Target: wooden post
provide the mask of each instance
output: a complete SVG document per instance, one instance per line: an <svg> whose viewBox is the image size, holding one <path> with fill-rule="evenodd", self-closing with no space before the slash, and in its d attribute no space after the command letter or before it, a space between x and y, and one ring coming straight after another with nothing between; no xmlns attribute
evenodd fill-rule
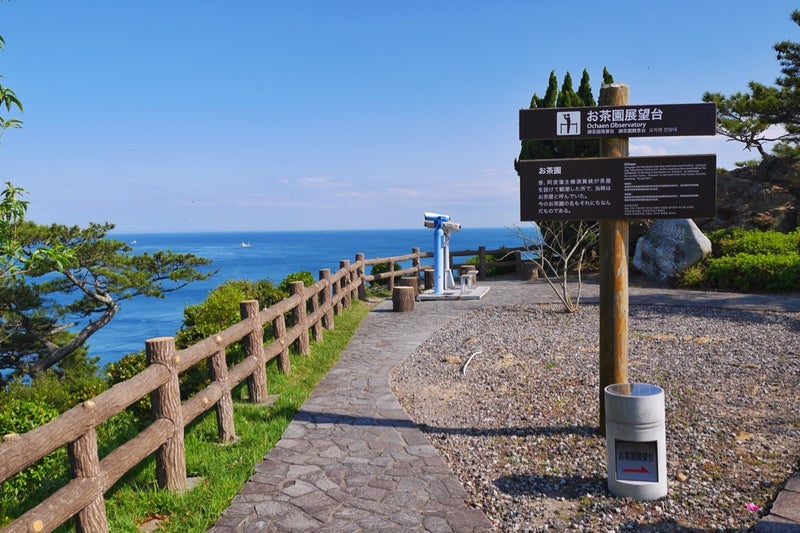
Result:
<svg viewBox="0 0 800 533"><path fill-rule="evenodd" d="M412 267L414 270L414 274L418 279L420 276L420 254L421 256L420 249L417 247L412 248L412 253L414 256L412 259Z"/></svg>
<svg viewBox="0 0 800 533"><path fill-rule="evenodd" d="M359 300L364 301L367 299L366 292L365 268L364 264L365 256L363 253L357 253L355 256L355 260L358 265L357 272L357 276L359 280L357 295Z"/></svg>
<svg viewBox="0 0 800 533"><path fill-rule="evenodd" d="M169 381L151 393L152 412L155 419L168 419L173 425L173 433L156 452L156 472L158 487L174 492L186 489L186 469L184 439L184 427L180 399L179 378L175 356L175 346L173 337L159 337L146 340L146 355L147 365L160 364L167 368L170 373Z"/></svg>
<svg viewBox="0 0 800 533"><path fill-rule="evenodd" d="M218 437L222 443L228 444L235 441L236 437L234 421L233 402L229 383L225 349L221 347L214 355L209 358L209 372L212 381L219 384L223 389L223 393L215 407L218 432Z"/></svg>
<svg viewBox="0 0 800 533"><path fill-rule="evenodd" d="M327 310L323 318L323 327L329 330L333 330L334 328L333 308L331 290L331 274L329 269L323 269L319 270L319 280L325 280L327 284L326 288L322 294L322 302L323 308Z"/></svg>
<svg viewBox="0 0 800 533"><path fill-rule="evenodd" d="M88 432L68 445L68 451L73 478L94 478L100 475L100 465L98 451L96 430L92 427ZM76 519L76 530L81 533L102 532L109 531L103 495L101 494L92 500L90 504L78 513ZM88 400L82 405L88 409L94 408L93 400Z"/></svg>
<svg viewBox="0 0 800 533"><path fill-rule="evenodd" d="M341 287L341 291L343 294L343 307L346 309L350 308L351 304L351 292L348 287L350 282L350 274L349 270L350 264L349 260L340 260L340 269L345 269L346 273L342 277L340 280Z"/></svg>
<svg viewBox="0 0 800 533"><path fill-rule="evenodd" d="M405 287L409 286L414 288L415 293L415 297L420 294L419 285L419 277L401 277L398 281L396 287Z"/></svg>
<svg viewBox="0 0 800 533"><path fill-rule="evenodd" d="M358 298L358 286L356 282L358 278L357 271L357 265L355 268L351 265L349 266L350 270L348 277L347 275L348 284L350 288L350 301L357 300Z"/></svg>
<svg viewBox="0 0 800 533"><path fill-rule="evenodd" d="M299 337L295 342L295 348L297 352L302 355L310 355L310 342L308 330L306 307L307 303L304 297L299 304L292 309L292 316L294 325L302 325L302 330ZM304 291L304 283L301 281L290 282L290 292L292 296L298 294L302 296Z"/></svg>
<svg viewBox="0 0 800 533"><path fill-rule="evenodd" d="M267 389L266 366L263 344L263 326L258 318L259 314L259 304L257 300L248 300L240 303L240 315L242 320L250 319L251 323L251 331L243 340L245 357L252 357L256 359L257 363L255 371L248 377L247 382L250 403L263 404L267 402Z"/></svg>
<svg viewBox="0 0 800 533"><path fill-rule="evenodd" d="M390 272L389 283L389 291L393 291L395 283L394 274L394 261L390 260L389 262L388 269L389 274Z"/></svg>
<svg viewBox="0 0 800 533"><path fill-rule="evenodd" d="M323 332L322 323L321 319L317 319L311 326L314 340L317 342L323 341ZM316 314L319 310L320 306L319 302L320 296L319 292L315 295L311 297L311 309L312 315L316 316Z"/></svg>
<svg viewBox="0 0 800 533"><path fill-rule="evenodd" d="M334 311L336 316L341 315L343 306L343 301L339 296L341 292L341 282L337 281L332 283L332 287L334 306Z"/></svg>
<svg viewBox="0 0 800 533"><path fill-rule="evenodd" d="M395 286L392 292L393 311L398 312L404 312L413 311L415 298L415 289L411 286Z"/></svg>
<svg viewBox="0 0 800 533"><path fill-rule="evenodd" d="M479 262L477 270L478 270L478 279L485 280L486 278L487 267L486 262L486 246L479 246Z"/></svg>
<svg viewBox="0 0 800 533"><path fill-rule="evenodd" d="M605 436L605 405L604 390L607 385L628 382L628 247L629 225L628 220L601 220L599 224L600 268L600 299L599 303L600 319L599 332L600 414L600 432ZM623 106L629 104L629 89L627 85L615 83L602 86L599 99L599 105L608 106ZM600 142L600 157L628 157L628 138L603 138Z"/></svg>
<svg viewBox="0 0 800 533"><path fill-rule="evenodd" d="M426 266L427 267L423 267L424 283L424 289L429 290L433 289L434 285L434 269L431 265L430 267Z"/></svg>
<svg viewBox="0 0 800 533"><path fill-rule="evenodd" d="M286 327L284 314L281 313L273 319L272 325L273 329L273 334L275 338L276 342L278 342L284 347L278 356L278 361L277 363L279 371L284 374L287 374L291 372L291 361L290 361L288 345L286 341Z"/></svg>

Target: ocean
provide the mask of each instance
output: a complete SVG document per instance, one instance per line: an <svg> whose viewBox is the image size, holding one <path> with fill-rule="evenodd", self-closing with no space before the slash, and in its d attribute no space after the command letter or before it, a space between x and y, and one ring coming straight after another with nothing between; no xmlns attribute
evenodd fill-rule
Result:
<svg viewBox="0 0 800 533"><path fill-rule="evenodd" d="M179 290L168 293L164 299L139 297L121 303L119 311L112 321L88 340L89 356L98 357L101 366L118 360L125 355L143 350L147 339L162 336L173 336L181 326L184 307L202 302L210 291L227 280L238 279L258 280L269 279L277 284L290 273L307 270L318 280L318 270L328 268L335 273L342 259L354 260L356 253L364 253L367 259L408 254L417 246L424 252L433 250L433 231L428 228L394 230L346 230L279 232L161 233L131 234L111 232L108 237L129 243L136 253L170 250L177 253L190 253L213 260L211 267L220 271L207 280L193 283ZM487 250L522 245L509 228L464 228L451 234L450 251L477 250L479 246L486 246ZM429 258L422 264L433 264Z"/></svg>

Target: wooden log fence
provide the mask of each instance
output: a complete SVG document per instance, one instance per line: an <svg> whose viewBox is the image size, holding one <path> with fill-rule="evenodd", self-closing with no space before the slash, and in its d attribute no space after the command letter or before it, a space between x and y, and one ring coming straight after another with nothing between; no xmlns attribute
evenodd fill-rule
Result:
<svg viewBox="0 0 800 533"><path fill-rule="evenodd" d="M3 528L2 533L52 531L74 516L77 531L108 532L104 495L120 478L149 456L155 455L157 484L160 488L172 491L184 490L187 486L184 440L184 428L204 412L214 409L220 443L230 443L236 439L231 391L240 383L247 381L249 402L264 404L268 396L266 364L275 358L280 372L290 373L289 346L294 345L298 354L309 354L309 331L316 342L323 341L323 330L334 329L333 316L341 314L355 298L366 299L366 283L387 278L392 289L396 278L409 275L419 277L423 271L422 260L434 255L414 248L411 254L365 260L363 253L356 255L355 262L341 261L339 270L333 274L327 269L319 270L319 281L306 288L301 281L291 283L291 296L261 311L257 301L241 302L241 321L185 349L176 350L173 337L154 338L144 342L148 367L135 376L72 408L53 420L26 433L4 435L0 444L0 483L5 481L59 448L66 447L71 467L72 479L46 499ZM95 428L148 395L151 399L153 421L147 428L100 459ZM481 247L477 250L451 252L451 268L456 267L454 257L478 257L477 268L480 277L489 266L516 266L521 273L520 249L487 251ZM210 384L181 403L178 376L204 360L209 362ZM244 359L229 369L225 358L228 347L240 340L244 347ZM383 263L391 265L387 273L366 274L366 267ZM508 254L513 259L489 264L487 255ZM272 325L271 339L265 339L264 325ZM394 264L411 261L410 267L394 270ZM285 319L288 313L292 319L291 327L287 329Z"/></svg>

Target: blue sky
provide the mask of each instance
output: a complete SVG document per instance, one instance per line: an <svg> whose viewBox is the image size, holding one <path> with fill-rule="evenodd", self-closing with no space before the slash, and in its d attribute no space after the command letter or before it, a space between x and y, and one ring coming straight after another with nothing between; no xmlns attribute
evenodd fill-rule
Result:
<svg viewBox="0 0 800 533"><path fill-rule="evenodd" d="M745 90L750 79L772 84L779 71L772 44L783 39L800 40L800 32L789 17L795 3L787 0L753 1L532 1L208 1L12 0L0 3L0 32L7 44L0 56L2 83L14 90L25 106L23 129L10 131L0 139L0 178L28 190L29 218L37 222L86 225L90 221L115 223L119 232L275 230L422 227L422 211L446 212L467 227L501 227L519 224L519 182L511 164L518 153L518 109L528 107L533 92L543 94L552 69L561 78L570 70L576 85L584 68L588 69L597 96L604 66L630 89L630 104L698 102L706 90L729 93ZM732 168L734 162L757 157L718 137L631 139L631 155L718 153L718 166Z"/></svg>

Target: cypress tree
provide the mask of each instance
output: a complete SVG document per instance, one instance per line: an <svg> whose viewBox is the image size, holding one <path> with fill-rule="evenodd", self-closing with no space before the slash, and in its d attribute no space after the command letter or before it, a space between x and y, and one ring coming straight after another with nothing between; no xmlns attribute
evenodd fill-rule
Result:
<svg viewBox="0 0 800 533"><path fill-rule="evenodd" d="M521 149L518 158L514 160L514 169L518 170L518 160L566 158L589 157L599 157L599 141L591 139L576 139L574 140L521 140ZM573 88L573 83L570 73L566 72L560 91L558 87L558 81L555 71L551 71L545 96L541 99L534 93L531 102L530 108L575 107L596 106L596 101L592 94L588 71L584 69L579 88L577 94ZM603 73L604 83L613 83L613 78L605 67Z"/></svg>
<svg viewBox="0 0 800 533"><path fill-rule="evenodd" d="M588 71L584 69L577 94L580 102L579 106L595 106L597 105L592 93Z"/></svg>

